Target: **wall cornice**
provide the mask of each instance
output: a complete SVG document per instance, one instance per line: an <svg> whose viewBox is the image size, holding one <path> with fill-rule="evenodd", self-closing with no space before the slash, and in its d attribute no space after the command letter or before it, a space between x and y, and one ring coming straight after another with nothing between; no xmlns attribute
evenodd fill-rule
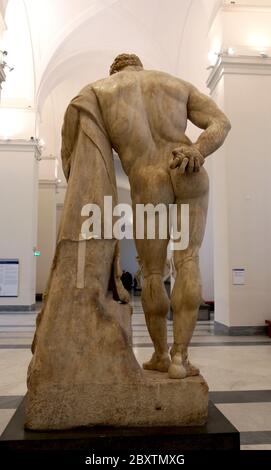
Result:
<svg viewBox="0 0 271 470"><path fill-rule="evenodd" d="M56 189L58 185L58 180L56 179L52 180L48 179L39 179L39 187L43 189L46 188L50 188Z"/></svg>
<svg viewBox="0 0 271 470"><path fill-rule="evenodd" d="M206 83L211 92L215 89L221 78L225 75L232 75L236 74L241 75L271 75L271 58L267 57L264 58L259 56L238 55L232 56L221 54L216 64L213 66L209 76Z"/></svg>
<svg viewBox="0 0 271 470"><path fill-rule="evenodd" d="M51 155L42 155L42 160L51 161L49 160L53 161L51 160L55 161L58 160L57 156Z"/></svg>
<svg viewBox="0 0 271 470"><path fill-rule="evenodd" d="M31 153L33 152L36 159L39 160L41 159L41 148L37 140L12 139L0 139L0 152L27 152Z"/></svg>
<svg viewBox="0 0 271 470"><path fill-rule="evenodd" d="M267 5L263 3L261 4L256 5L250 4L244 4L224 5L220 7L222 12L271 12L271 5Z"/></svg>

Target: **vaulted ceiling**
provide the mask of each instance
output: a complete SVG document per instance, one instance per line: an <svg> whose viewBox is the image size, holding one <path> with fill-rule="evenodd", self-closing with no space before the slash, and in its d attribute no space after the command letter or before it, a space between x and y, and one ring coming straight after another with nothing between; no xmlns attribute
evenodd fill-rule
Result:
<svg viewBox="0 0 271 470"><path fill-rule="evenodd" d="M16 62L19 56L31 59L33 63L34 92L41 107L45 99L56 86L68 77L84 74L85 83L107 75L109 65L117 54L124 51L137 53L147 68L157 68L176 74L188 74L192 62L198 66L198 60L202 62L203 39L208 25L208 17L218 0L75 0L9 0L6 12L6 22L11 35L17 33L16 41L7 42L10 63ZM25 75L27 71L22 72L23 63L15 69L14 75ZM7 0L0 0L2 9L6 7ZM21 38L28 28L28 37Z"/></svg>
<svg viewBox="0 0 271 470"><path fill-rule="evenodd" d="M37 111L41 118L40 135L47 143L46 154L59 155L60 141L60 130L65 109L70 99L86 84L108 75L108 69L116 55L122 52L133 52L139 55L145 67L159 69L181 77L204 89L207 75L207 43L206 38L210 17L221 0L12 0L6 1L0 0L0 8L6 8L7 31L0 49L8 49L7 61L15 70L9 74L3 87L2 106L20 106L25 109Z"/></svg>

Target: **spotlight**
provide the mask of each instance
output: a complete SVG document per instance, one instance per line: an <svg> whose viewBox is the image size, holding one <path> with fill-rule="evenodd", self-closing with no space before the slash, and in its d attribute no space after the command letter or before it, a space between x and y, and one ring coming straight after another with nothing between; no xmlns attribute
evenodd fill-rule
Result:
<svg viewBox="0 0 271 470"><path fill-rule="evenodd" d="M231 47L230 46L227 50L227 54L230 55L234 55L235 53L235 49Z"/></svg>

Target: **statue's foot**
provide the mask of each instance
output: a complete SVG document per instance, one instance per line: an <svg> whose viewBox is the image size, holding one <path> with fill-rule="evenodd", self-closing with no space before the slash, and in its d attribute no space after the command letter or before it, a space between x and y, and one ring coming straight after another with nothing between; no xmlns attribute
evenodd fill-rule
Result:
<svg viewBox="0 0 271 470"><path fill-rule="evenodd" d="M186 361L186 363L184 365L185 369L186 367L187 372L187 376L195 376L199 375L200 372L198 367L195 366L188 361Z"/></svg>
<svg viewBox="0 0 271 470"><path fill-rule="evenodd" d="M170 366L168 370L169 376L172 379L182 379L190 376L194 376L199 375L199 369L191 364L188 360L184 361L183 361L181 353L176 353L173 357Z"/></svg>
<svg viewBox="0 0 271 470"><path fill-rule="evenodd" d="M187 371L185 367L184 366L182 357L181 353L177 353L172 357L172 361L168 370L169 377L172 379L181 379L187 377Z"/></svg>
<svg viewBox="0 0 271 470"><path fill-rule="evenodd" d="M170 364L170 359L168 355L166 354L161 356L157 356L154 352L151 359L147 362L143 363L143 369L148 370L154 370L162 372L168 372L168 371Z"/></svg>

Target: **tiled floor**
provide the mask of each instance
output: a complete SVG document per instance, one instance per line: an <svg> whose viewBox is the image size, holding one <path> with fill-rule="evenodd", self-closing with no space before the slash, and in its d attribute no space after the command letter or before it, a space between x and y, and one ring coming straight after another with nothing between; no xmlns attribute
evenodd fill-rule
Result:
<svg viewBox="0 0 271 470"><path fill-rule="evenodd" d="M202 321L197 324L190 347L190 359L198 366L209 384L210 392L210 397L222 412L237 428L241 433L241 439L242 449L271 450L271 339L266 336L233 337L225 336L213 336L213 321ZM0 319L0 434L5 427L26 391L26 373L28 364L31 358L30 346L34 332L36 313L17 312L1 313ZM134 311L133 320L134 349L138 362L142 363L152 355L152 344L147 331L139 297L134 297L132 301ZM172 322L168 321L168 343L172 343Z"/></svg>

